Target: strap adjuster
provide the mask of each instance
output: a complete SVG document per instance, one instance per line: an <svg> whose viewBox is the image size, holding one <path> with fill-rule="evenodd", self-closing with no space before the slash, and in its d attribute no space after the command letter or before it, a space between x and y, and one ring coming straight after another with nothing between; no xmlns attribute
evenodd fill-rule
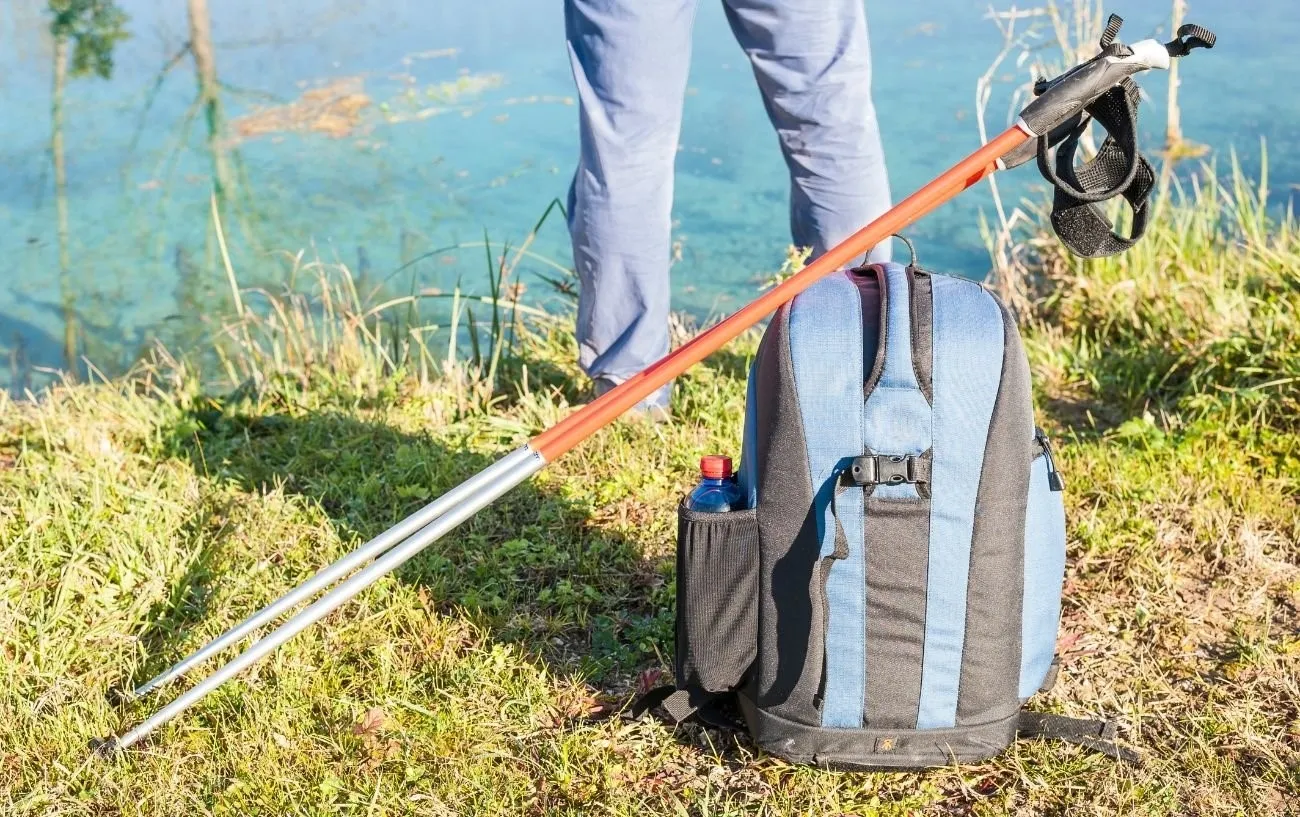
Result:
<svg viewBox="0 0 1300 817"><path fill-rule="evenodd" d="M855 486L914 483L922 480L917 465L918 458L914 455L893 455L878 454L855 457L846 473L849 480Z"/></svg>

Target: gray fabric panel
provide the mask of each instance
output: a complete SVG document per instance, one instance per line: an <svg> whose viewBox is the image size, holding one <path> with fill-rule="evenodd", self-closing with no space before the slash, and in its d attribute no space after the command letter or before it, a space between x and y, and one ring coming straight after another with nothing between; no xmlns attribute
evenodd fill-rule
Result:
<svg viewBox="0 0 1300 817"><path fill-rule="evenodd" d="M929 402L933 405L933 361L932 357L933 337L933 311L932 280L929 274L909 267L909 278L912 296L912 319L911 323L914 364L919 387Z"/></svg>
<svg viewBox="0 0 1300 817"><path fill-rule="evenodd" d="M954 763L976 763L995 756L1007 748L1015 738L1019 719L1018 713L991 722L958 727L923 730L855 729L834 729L807 725L784 719L772 712L756 708L748 696L743 693L737 696L740 708L756 744L765 751L788 761L842 769L900 769L944 766Z"/></svg>
<svg viewBox="0 0 1300 817"><path fill-rule="evenodd" d="M907 500L868 498L866 535L871 544L867 552L866 727L877 729L915 729L918 715L925 627L930 521L930 492L924 491L920 498Z"/></svg>
<svg viewBox="0 0 1300 817"><path fill-rule="evenodd" d="M864 400L873 390L883 374L885 365L887 327L881 317L884 313L887 297L883 271L877 264L859 269L851 278L857 285L862 296L864 335L863 360L864 370Z"/></svg>
<svg viewBox="0 0 1300 817"><path fill-rule="evenodd" d="M861 296L863 332L863 370L862 379L864 384L872 380L873 376L878 380L880 370L883 370L883 347L881 343L881 318L883 302L881 296L882 287L879 278L874 274L856 274L849 277L857 287Z"/></svg>
<svg viewBox="0 0 1300 817"><path fill-rule="evenodd" d="M1012 715L1021 705L1018 693L1023 602L1024 532L1030 470L1023 449L1034 433L1030 376L1026 357L1014 319L1000 303L1005 329L1005 349L1001 382L990 425L977 497L967 589L967 615L958 699L956 725L980 723Z"/></svg>
<svg viewBox="0 0 1300 817"><path fill-rule="evenodd" d="M759 350L757 390L757 453L759 465L759 505L757 510L762 554L759 576L759 650L754 681L758 703L791 720L812 724L821 722L817 706L822 670L825 613L822 586L825 574L818 564L820 548L806 450L789 349L788 305L779 309L768 326Z"/></svg>
<svg viewBox="0 0 1300 817"><path fill-rule="evenodd" d="M843 559L848 556L849 544L836 504L836 499L848 486L841 480L836 486L831 502L831 513L834 520L835 527L833 556L835 560ZM824 560L828 567L831 560ZM822 582L823 588L826 582Z"/></svg>

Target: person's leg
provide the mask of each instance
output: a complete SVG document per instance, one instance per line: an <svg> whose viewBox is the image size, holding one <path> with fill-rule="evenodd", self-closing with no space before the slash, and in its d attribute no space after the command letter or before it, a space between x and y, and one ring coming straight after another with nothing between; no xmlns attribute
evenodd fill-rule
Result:
<svg viewBox="0 0 1300 817"><path fill-rule="evenodd" d="M863 0L724 0L727 16L735 36L750 59L769 116L775 129L791 176L791 230L794 244L812 248L813 259L886 211L891 203L882 145L871 93L871 60ZM873 262L890 260L890 241L878 244L866 257Z"/></svg>
<svg viewBox="0 0 1300 817"><path fill-rule="evenodd" d="M673 176L689 62L695 0L565 0L567 44L578 96L581 153L568 196L568 219L580 289L577 325L580 365L596 383L597 393L634 375L669 352L671 216ZM666 386L642 405L667 407L669 390Z"/></svg>

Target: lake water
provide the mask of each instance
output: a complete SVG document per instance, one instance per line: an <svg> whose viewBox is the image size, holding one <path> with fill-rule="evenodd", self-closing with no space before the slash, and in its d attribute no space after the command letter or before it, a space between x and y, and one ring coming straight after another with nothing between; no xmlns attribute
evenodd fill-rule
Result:
<svg viewBox="0 0 1300 817"><path fill-rule="evenodd" d="M278 250L342 261L378 280L411 258L450 245L521 240L552 199L564 196L577 152L576 116L559 0L210 1L216 61L232 137L228 142L249 234L229 225L236 268L246 284L272 278L284 268ZM211 156L202 115L184 125L197 91L193 64L185 57L157 82L160 71L189 38L185 4L174 0L120 0L132 37L117 47L113 77L71 80L65 102L71 276L91 355L104 371L119 370L139 344L218 302L225 281L210 235ZM787 176L746 61L725 23L719 2L700 3L676 179L675 232L682 254L673 269L675 307L698 315L731 311L753 294L757 280L778 268L787 242ZM10 0L0 10L0 362L16 350L35 367L61 365L62 343L56 208L50 156L51 47L42 0ZM984 2L937 0L927 3L867 3L875 61L874 90L895 198L906 195L978 145L974 84L1000 48ZM1182 63L1183 128L1188 138L1211 146L1225 171L1230 147L1256 173L1266 140L1274 203L1286 204L1300 175L1292 150L1300 130L1300 62L1292 57L1295 11L1290 2L1192 0L1188 18L1216 30L1220 45ZM927 266L980 278L988 268L976 221L992 204L985 184L909 230ZM437 251L393 279L398 289L419 286L485 288L482 248ZM1167 3L1130 0L1107 8L1126 17L1123 40L1168 36ZM1159 147L1164 129L1165 77L1149 74L1143 128L1148 148ZM565 265L571 257L562 220L553 218L532 249ZM990 128L1006 126L1013 65L1009 62L989 110ZM1011 198L1034 192L1039 180L1031 165L1000 178ZM524 265L529 298L543 297L542 264ZM0 364L0 383L9 384L10 366Z"/></svg>

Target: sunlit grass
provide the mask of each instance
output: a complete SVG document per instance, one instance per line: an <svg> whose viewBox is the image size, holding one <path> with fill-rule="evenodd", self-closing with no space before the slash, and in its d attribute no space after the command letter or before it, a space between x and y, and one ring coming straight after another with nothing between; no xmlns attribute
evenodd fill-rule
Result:
<svg viewBox="0 0 1300 817"><path fill-rule="evenodd" d="M1222 189L1206 181L1165 206L1143 245L1121 258L1081 264L1042 245L1037 312L1024 318L1043 423L1057 436L1070 522L1070 564L1060 645L1064 664L1058 687L1035 706L1116 720L1145 763L1136 769L1065 744L1022 742L991 763L917 774L839 774L789 766L722 732L613 717L656 672L671 672L674 508L704 452L738 453L746 370L758 336L750 333L681 378L672 424L618 421L121 758L89 761L86 742L144 718L160 701L114 705L105 693L147 678L568 412L586 396L568 315L522 314L496 289L476 313L477 348L421 341L401 304L367 299L345 269L304 262L296 294L244 291L246 315L219 322L214 380L161 352L120 381L55 389L38 404L0 403L0 813L19 814L954 814L1282 815L1300 799L1300 529L1296 362L1300 357L1300 252L1294 222L1268 222L1255 192L1237 178Z"/></svg>

